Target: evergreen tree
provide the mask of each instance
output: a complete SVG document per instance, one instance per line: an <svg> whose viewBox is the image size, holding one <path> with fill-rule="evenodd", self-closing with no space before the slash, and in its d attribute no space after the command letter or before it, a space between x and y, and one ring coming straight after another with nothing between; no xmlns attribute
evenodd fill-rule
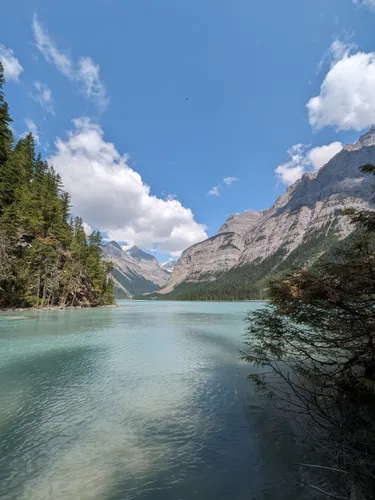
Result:
<svg viewBox="0 0 375 500"><path fill-rule="evenodd" d="M338 491L328 491L327 496L362 500L375 498L375 242L375 215L373 211L351 212L352 219L357 225L357 232L336 252L330 252L309 270L305 269L290 271L281 278L272 281L268 290L270 305L249 314L247 336L243 357L249 362L263 368L260 373L252 374L251 378L259 388L266 390L280 406L295 416L313 439L314 446L322 455L322 468L340 476ZM375 174L375 166L366 166L361 170Z"/></svg>
<svg viewBox="0 0 375 500"><path fill-rule="evenodd" d="M35 168L35 142L33 137L31 133L28 133L25 137L21 138L17 143L14 148L13 153L15 155L19 170L19 175L22 179L23 182L30 182L33 176Z"/></svg>
<svg viewBox="0 0 375 500"><path fill-rule="evenodd" d="M70 247L72 256L77 262L84 264L86 260L87 256L87 244L85 232L83 226L83 222L80 217L76 217L74 221L73 234L72 242Z"/></svg>
<svg viewBox="0 0 375 500"><path fill-rule="evenodd" d="M0 173L2 168L2 167L6 161L11 148L12 143L13 139L12 133L10 128L10 124L12 120L9 114L9 110L7 102L4 99L3 87L5 82L4 71L3 65L0 60Z"/></svg>
<svg viewBox="0 0 375 500"><path fill-rule="evenodd" d="M94 232L87 242L82 220L77 216L74 221L70 218L70 195L64 191L62 181L58 173L43 160L40 154L35 157L35 142L31 133L21 139L12 148L12 137L9 127L10 118L7 105L3 99L2 86L4 81L2 67L0 68L0 307L23 307L34 306L41 307L54 305L69 306L97 306L114 303L113 282L108 277L110 269L102 257L100 233Z"/></svg>

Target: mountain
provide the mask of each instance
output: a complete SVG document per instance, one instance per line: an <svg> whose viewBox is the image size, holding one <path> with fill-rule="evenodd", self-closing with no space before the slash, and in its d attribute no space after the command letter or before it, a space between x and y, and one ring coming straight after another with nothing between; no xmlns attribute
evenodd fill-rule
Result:
<svg viewBox="0 0 375 500"><path fill-rule="evenodd" d="M156 258L144 252L135 246L124 251L117 242L112 241L103 246L102 252L105 259L113 263L112 275L114 279L116 295L119 298L129 298L156 291L167 282L170 276L169 273L161 268Z"/></svg>
<svg viewBox="0 0 375 500"><path fill-rule="evenodd" d="M169 272L169 273L173 273L172 272L177 262L176 260L171 260L166 262L162 264L161 263L161 268Z"/></svg>
<svg viewBox="0 0 375 500"><path fill-rule="evenodd" d="M141 250L136 246L132 246L132 247L126 250L126 253L132 258L140 262L145 261L151 261L159 265L157 259L153 256Z"/></svg>
<svg viewBox="0 0 375 500"><path fill-rule="evenodd" d="M283 193L270 209L258 212L248 211L238 215L232 215L220 228L218 234L185 250L174 269L170 279L165 287L160 290L160 294L172 294L176 297L180 295L186 298L230 297L229 289L234 293L236 286L241 292L235 292L236 298L255 298L254 293L258 296L262 295L261 291L267 277L289 266L296 265L304 265L314 261L333 244L349 235L354 230L347 218L341 216L343 209L351 207L359 209L367 209L372 206L371 178L362 174L358 169L362 165L375 162L375 126L354 144L346 146L317 172L305 174Z"/></svg>

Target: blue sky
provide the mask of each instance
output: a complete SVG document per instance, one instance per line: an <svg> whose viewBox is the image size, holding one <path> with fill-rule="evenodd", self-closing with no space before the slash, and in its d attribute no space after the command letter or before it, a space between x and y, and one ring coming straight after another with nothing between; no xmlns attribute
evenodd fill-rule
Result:
<svg viewBox="0 0 375 500"><path fill-rule="evenodd" d="M55 2L25 0L3 4L0 58L7 63L8 81L5 89L17 134L32 128L39 138L39 148L56 166L73 197L74 211L82 215L86 223L121 241L128 241L146 249L153 248L162 260L181 251L191 244L215 233L230 214L268 208L288 185L304 172L316 170L345 144L356 140L360 132L375 121L375 33L375 0L300 0L257 2L245 0L141 0L90 0Z"/></svg>

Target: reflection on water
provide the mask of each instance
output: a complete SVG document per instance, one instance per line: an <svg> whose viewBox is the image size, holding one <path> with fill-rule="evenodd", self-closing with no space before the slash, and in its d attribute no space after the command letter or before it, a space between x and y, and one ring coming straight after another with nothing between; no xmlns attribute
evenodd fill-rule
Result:
<svg viewBox="0 0 375 500"><path fill-rule="evenodd" d="M102 499L109 500L132 499L148 500L229 499L287 499L310 498L303 486L296 465L300 452L288 422L271 407L265 407L246 379L249 367L240 362L238 352L244 327L243 320L246 311L257 304L124 302L118 309L30 312L18 317L13 314L0 314L0 499Z"/></svg>

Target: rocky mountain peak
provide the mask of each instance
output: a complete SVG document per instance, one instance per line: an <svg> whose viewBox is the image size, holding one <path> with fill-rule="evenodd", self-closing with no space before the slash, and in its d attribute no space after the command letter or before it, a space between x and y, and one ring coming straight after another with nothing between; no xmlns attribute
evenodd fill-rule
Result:
<svg viewBox="0 0 375 500"><path fill-rule="evenodd" d="M346 146L316 172L305 174L287 189L270 208L261 212L247 212L230 216L221 227L218 234L185 250L173 271L170 279L165 287L158 293L169 293L177 286L183 283L205 283L215 280L232 269L251 264L258 266L267 259L273 259L273 268L269 267L269 272L287 258L292 259L307 248L321 245L313 240L329 233L332 238L340 239L345 237L354 229L348 219L340 216L344 209L350 207L360 210L371 208L373 178L361 174L359 167L366 164L375 164L375 125L369 131L360 137L354 145ZM317 247L317 253L323 251Z"/></svg>
<svg viewBox="0 0 375 500"><path fill-rule="evenodd" d="M152 261L156 261L157 263L157 259L153 256L143 251L136 246L134 245L126 251L127 254L134 259L139 261L143 260Z"/></svg>
<svg viewBox="0 0 375 500"><path fill-rule="evenodd" d="M121 247L116 241L113 240L104 245L102 249L105 256L117 258L122 258L124 253Z"/></svg>
<svg viewBox="0 0 375 500"><path fill-rule="evenodd" d="M117 249L122 251L122 250L121 246L115 241L113 240L109 242L106 244L116 248Z"/></svg>
<svg viewBox="0 0 375 500"><path fill-rule="evenodd" d="M103 254L107 261L112 262L113 268L111 272L114 280L116 295L120 298L127 298L153 292L166 283L170 276L170 272L161 268L156 258L144 252L135 246L123 249L116 241L112 241L103 246Z"/></svg>
<svg viewBox="0 0 375 500"><path fill-rule="evenodd" d="M363 147L374 146L375 144L375 125L372 125L372 126L369 131L364 134L355 142L354 147Z"/></svg>
<svg viewBox="0 0 375 500"><path fill-rule="evenodd" d="M262 212L250 211L246 211L241 214L235 214L229 217L225 223L221 226L218 232L219 234L229 232L234 232L242 236L252 229L262 216Z"/></svg>

